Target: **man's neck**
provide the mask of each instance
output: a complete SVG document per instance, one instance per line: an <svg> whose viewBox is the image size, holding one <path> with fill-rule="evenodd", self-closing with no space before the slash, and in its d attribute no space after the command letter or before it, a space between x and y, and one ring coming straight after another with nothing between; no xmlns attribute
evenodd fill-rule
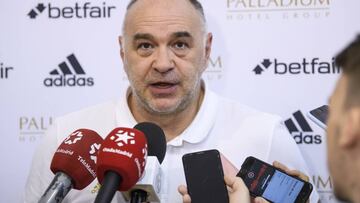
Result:
<svg viewBox="0 0 360 203"><path fill-rule="evenodd" d="M166 136L166 140L167 142L175 138L181 134L191 123L194 119L197 113L200 108L204 95L204 89L201 87L197 94L195 95L194 100L190 103L188 105L184 110L171 114L165 114L167 115L159 114L155 114L148 111L140 105L135 101L134 95L130 94L128 98L128 103L131 111L136 121L139 122L149 121L157 124L163 129Z"/></svg>

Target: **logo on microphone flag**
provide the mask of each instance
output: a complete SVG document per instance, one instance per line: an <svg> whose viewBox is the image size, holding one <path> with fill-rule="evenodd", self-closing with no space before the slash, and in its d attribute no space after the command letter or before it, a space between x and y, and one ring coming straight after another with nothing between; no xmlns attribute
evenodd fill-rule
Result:
<svg viewBox="0 0 360 203"><path fill-rule="evenodd" d="M64 144L68 144L69 145L74 144L78 141L82 139L83 135L81 131L77 131L73 133L64 140Z"/></svg>
<svg viewBox="0 0 360 203"><path fill-rule="evenodd" d="M135 137L135 133L133 132L126 131L122 130L119 130L116 134L110 137L110 139L117 143L118 146L121 147L128 144L132 144L130 145L136 144L134 137Z"/></svg>
<svg viewBox="0 0 360 203"><path fill-rule="evenodd" d="M97 156L99 149L101 145L100 143L98 144L99 143L95 143L91 145L89 153L90 155L90 159L94 161L95 165L97 161Z"/></svg>

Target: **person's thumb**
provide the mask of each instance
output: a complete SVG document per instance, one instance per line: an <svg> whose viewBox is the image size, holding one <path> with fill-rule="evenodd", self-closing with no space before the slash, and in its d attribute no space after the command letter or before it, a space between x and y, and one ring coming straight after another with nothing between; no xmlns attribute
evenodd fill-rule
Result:
<svg viewBox="0 0 360 203"><path fill-rule="evenodd" d="M254 199L254 203L268 203L268 201L261 197L257 197Z"/></svg>

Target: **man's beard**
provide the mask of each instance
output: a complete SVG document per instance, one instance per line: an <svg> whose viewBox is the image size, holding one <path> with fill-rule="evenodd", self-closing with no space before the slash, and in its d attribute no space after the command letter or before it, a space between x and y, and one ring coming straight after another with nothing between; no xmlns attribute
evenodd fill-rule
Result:
<svg viewBox="0 0 360 203"><path fill-rule="evenodd" d="M200 85L200 80L197 82L193 84L195 85L173 105L164 109L157 108L156 106L152 104L152 103L149 99L144 96L132 86L132 91L137 104L138 104L148 112L148 113L157 115L164 116L175 114L176 114L185 110L195 98L200 89L200 88L197 87Z"/></svg>

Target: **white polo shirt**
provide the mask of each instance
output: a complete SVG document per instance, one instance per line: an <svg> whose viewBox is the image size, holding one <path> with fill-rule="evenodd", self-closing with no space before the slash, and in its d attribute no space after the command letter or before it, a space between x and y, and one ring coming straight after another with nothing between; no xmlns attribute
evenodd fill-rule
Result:
<svg viewBox="0 0 360 203"><path fill-rule="evenodd" d="M233 101L220 97L205 87L205 95L198 113L188 128L179 136L167 143L167 150L162 166L163 173L161 193L161 203L182 203L182 197L177 191L177 187L181 184L186 184L182 163L182 156L187 153L210 149L217 149L224 155L239 169L247 156L253 156L271 163L275 160L280 161L290 168L296 169L308 173L308 169L296 144L281 122L281 117L257 111ZM127 96L117 101L112 101L84 109L64 116L57 119L47 132L43 141L35 152L30 172L25 189L24 202L37 202L50 183L54 176L50 170L50 165L53 154L62 141L72 132L80 128L87 128L97 131L104 139L112 129L119 127L132 127L137 124L127 104ZM67 203L93 202L99 188L98 181L94 180L89 186L80 191L72 189L62 202ZM118 191L112 202L125 202ZM311 203L318 202L318 193L314 190L311 197Z"/></svg>

